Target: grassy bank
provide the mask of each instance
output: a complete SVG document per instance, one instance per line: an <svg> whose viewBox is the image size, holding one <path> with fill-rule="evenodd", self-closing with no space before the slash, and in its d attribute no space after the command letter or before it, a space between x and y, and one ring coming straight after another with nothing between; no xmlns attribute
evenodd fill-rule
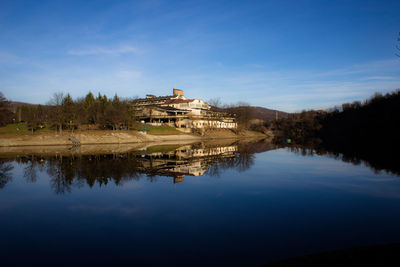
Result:
<svg viewBox="0 0 400 267"><path fill-rule="evenodd" d="M9 124L4 127L0 127L0 134L28 134L32 132L30 131L29 130L27 124L23 123L17 123L15 124Z"/></svg>
<svg viewBox="0 0 400 267"><path fill-rule="evenodd" d="M9 124L3 127L0 127L0 134L13 135L23 135L36 134L47 133L51 132L55 133L55 129L51 129L45 124L43 128L33 131L28 127L27 123L16 123L12 124ZM168 126L155 126L145 125L147 126L140 128L149 134L154 135L177 135L181 134L181 132L172 127ZM95 129L87 130L76 130L72 131L68 129L63 129L63 133L67 134L72 133L89 133L104 132L104 131L112 133L115 132L138 132L135 130L124 130L120 131L106 130ZM87 127L82 127L82 129L87 129Z"/></svg>
<svg viewBox="0 0 400 267"><path fill-rule="evenodd" d="M153 135L178 135L182 133L175 128L168 126L153 126L149 128L148 127L147 133Z"/></svg>

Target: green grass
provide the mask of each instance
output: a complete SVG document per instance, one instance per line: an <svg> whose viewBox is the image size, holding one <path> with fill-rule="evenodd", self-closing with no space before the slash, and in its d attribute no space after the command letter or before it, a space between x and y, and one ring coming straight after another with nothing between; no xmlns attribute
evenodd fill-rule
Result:
<svg viewBox="0 0 400 267"><path fill-rule="evenodd" d="M17 123L15 124L9 124L3 127L0 127L0 134L26 134L31 132L32 131L28 130L28 127L26 123Z"/></svg>
<svg viewBox="0 0 400 267"><path fill-rule="evenodd" d="M163 126L159 126L143 125L140 130L146 130L148 134L155 135L174 135L181 134L181 132L177 130L176 129L176 128L165 125ZM8 124L8 125L4 127L0 127L0 134L30 134L32 133L30 129L28 128L28 124L26 123L17 123L13 124ZM50 129L48 125L45 124L45 128L34 131L34 133L38 133L50 131L54 131L54 129ZM81 128L86 129L86 126Z"/></svg>
<svg viewBox="0 0 400 267"><path fill-rule="evenodd" d="M14 124L9 124L3 127L0 127L0 134L29 134L33 132L28 128L28 124L26 123L16 123ZM45 127L42 129L34 131L34 133L40 132L51 131L45 123Z"/></svg>
<svg viewBox="0 0 400 267"><path fill-rule="evenodd" d="M168 126L164 125L166 126L155 126L150 128L147 132L148 134L155 135L173 135L180 134L182 133L175 128Z"/></svg>

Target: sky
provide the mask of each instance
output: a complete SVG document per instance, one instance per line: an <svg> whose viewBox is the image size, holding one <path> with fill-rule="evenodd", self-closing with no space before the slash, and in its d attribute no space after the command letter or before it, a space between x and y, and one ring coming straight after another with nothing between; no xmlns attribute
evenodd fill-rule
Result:
<svg viewBox="0 0 400 267"><path fill-rule="evenodd" d="M1 0L0 5L0 91L10 100L41 104L47 103L55 92L69 93L75 98L85 96L89 91L113 96L117 94L124 98L143 97L147 94L170 95L173 88L183 89L187 98L217 99L226 104L245 102L252 105L292 112L308 109L325 109L346 102L365 99L377 92L386 93L400 88L400 57L396 56L400 27L400 1L302 1L233 1L172 1L151 0L141 1L77 1L69 0L33 1Z"/></svg>

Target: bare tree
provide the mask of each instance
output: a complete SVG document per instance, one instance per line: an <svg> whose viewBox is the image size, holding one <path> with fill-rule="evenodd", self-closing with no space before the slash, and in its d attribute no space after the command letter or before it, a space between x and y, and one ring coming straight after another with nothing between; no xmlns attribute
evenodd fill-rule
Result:
<svg viewBox="0 0 400 267"><path fill-rule="evenodd" d="M0 107L4 106L3 105L3 102L4 104L7 100L4 96L2 92L0 92Z"/></svg>
<svg viewBox="0 0 400 267"><path fill-rule="evenodd" d="M222 103L220 99L221 98L212 98L207 101L207 102L210 106L218 108L222 108Z"/></svg>
<svg viewBox="0 0 400 267"><path fill-rule="evenodd" d="M254 116L254 112L252 108L248 103L244 102L238 102L237 104L233 104L229 106L228 105L225 109L227 112L235 117L238 124L238 127L243 129L248 129L250 126L250 121Z"/></svg>
<svg viewBox="0 0 400 267"><path fill-rule="evenodd" d="M60 133L62 133L62 126L63 118L62 105L64 97L64 93L62 92L57 92L53 94L52 98L48 101L48 105L54 106L53 107L51 115L51 119L56 126L56 132L57 130L57 125L58 125Z"/></svg>

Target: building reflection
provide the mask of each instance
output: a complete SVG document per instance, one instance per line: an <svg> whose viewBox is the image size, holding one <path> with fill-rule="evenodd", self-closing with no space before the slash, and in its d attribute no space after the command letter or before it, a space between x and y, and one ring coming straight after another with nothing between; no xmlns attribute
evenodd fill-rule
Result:
<svg viewBox="0 0 400 267"><path fill-rule="evenodd" d="M231 158L235 158L236 154L238 151L238 146L234 145L218 147L198 147L191 145L187 145L168 152L156 152L143 154L139 159L140 165L139 170L144 173L151 175L169 176L173 178L174 183L185 181L185 176L201 176L205 174L213 164L223 159Z"/></svg>

